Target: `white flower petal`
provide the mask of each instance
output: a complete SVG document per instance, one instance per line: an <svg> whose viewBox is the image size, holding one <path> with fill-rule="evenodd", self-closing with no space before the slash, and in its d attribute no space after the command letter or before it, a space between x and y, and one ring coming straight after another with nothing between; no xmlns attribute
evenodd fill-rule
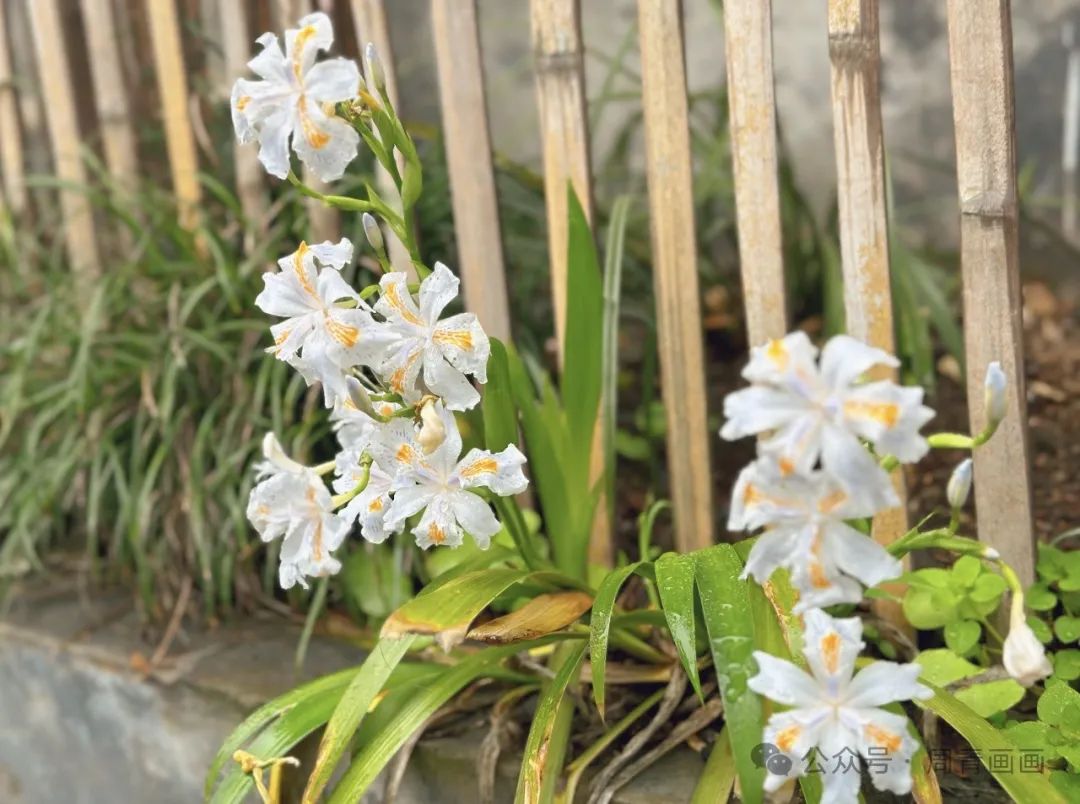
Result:
<svg viewBox="0 0 1080 804"><path fill-rule="evenodd" d="M419 292L420 312L423 319L430 325L434 325L438 320L446 306L458 296L460 281L444 263L436 262L430 275L422 281Z"/></svg>
<svg viewBox="0 0 1080 804"><path fill-rule="evenodd" d="M474 540L481 549L487 549L493 536L498 533L501 527L488 504L474 493L462 490L454 492L451 496L451 502L454 515L461 526Z"/></svg>
<svg viewBox="0 0 1080 804"><path fill-rule="evenodd" d="M328 116L318 104L302 97L297 104L293 130L293 148L307 167L324 182L330 182L341 178L348 164L356 157L360 136L349 124L334 116Z"/></svg>
<svg viewBox="0 0 1080 804"><path fill-rule="evenodd" d="M459 547L463 540L463 531L457 520L452 503L452 497L457 495L441 494L430 500L424 514L412 532L416 537L417 545L424 549L434 546Z"/></svg>
<svg viewBox="0 0 1080 804"><path fill-rule="evenodd" d="M871 588L885 581L896 578L903 572L900 560L890 555L886 549L871 538L842 523L833 523L825 531L823 542L823 552L827 552L835 565L846 574L859 580L864 585Z"/></svg>
<svg viewBox="0 0 1080 804"><path fill-rule="evenodd" d="M315 102L324 103L336 103L350 100L357 97L361 82L359 68L354 61L342 58L336 58L323 61L313 66L307 73L304 80L305 94Z"/></svg>
<svg viewBox="0 0 1080 804"><path fill-rule="evenodd" d="M298 82L312 69L319 51L329 49L333 42L333 34L332 25L328 16L320 11L304 16L299 22L299 27L295 29L287 29L285 33L286 52L285 57Z"/></svg>
<svg viewBox="0 0 1080 804"><path fill-rule="evenodd" d="M801 378L808 381L816 377L817 371L815 363L818 350L814 347L805 332L797 331L787 335L782 339L774 339L761 346L752 348L749 362L741 374L747 381L781 384L789 383L793 378Z"/></svg>
<svg viewBox="0 0 1080 804"><path fill-rule="evenodd" d="M811 609L804 614L805 627L803 652L814 676L823 684L840 686L847 683L851 678L856 658L864 646L862 639L862 622L857 618L832 618L819 609Z"/></svg>
<svg viewBox="0 0 1080 804"><path fill-rule="evenodd" d="M778 568L785 566L790 562L799 540L798 533L781 529L774 529L761 534L754 544L748 557L741 577L752 577L760 584L766 582Z"/></svg>
<svg viewBox="0 0 1080 804"><path fill-rule="evenodd" d="M393 495L391 505L384 515L384 522L385 526L395 532L401 528L407 519L425 508L434 496L430 489L420 486L413 486L399 489Z"/></svg>
<svg viewBox="0 0 1080 804"><path fill-rule="evenodd" d="M439 400L432 404L433 411L440 421L443 431L443 441L426 457L434 471L443 477L449 478L453 473L462 449L462 441L457 421L453 413Z"/></svg>
<svg viewBox="0 0 1080 804"><path fill-rule="evenodd" d="M308 246L306 256L313 258L321 265L339 270L352 263L354 247L351 241L347 238L341 238L337 243L326 241ZM353 291L349 298L354 298L358 295ZM341 298L326 296L324 293L324 298Z"/></svg>
<svg viewBox="0 0 1080 804"><path fill-rule="evenodd" d="M877 511L899 505L899 500L888 474L852 433L830 423L824 429L822 436L822 463L825 470L832 475L852 498L852 503L863 509Z"/></svg>
<svg viewBox="0 0 1080 804"><path fill-rule="evenodd" d="M844 764L838 763L831 755L823 753L826 758L819 763L823 771L820 775L822 782L822 792L819 804L858 804L861 784L861 767L857 756L844 757Z"/></svg>
<svg viewBox="0 0 1080 804"><path fill-rule="evenodd" d="M855 708L877 707L894 702L929 698L933 696L932 690L917 682L922 668L916 663L901 664L885 661L877 661L860 670L853 678L847 689L846 705Z"/></svg>
<svg viewBox="0 0 1080 804"><path fill-rule="evenodd" d="M899 361L887 352L868 345L848 335L837 335L829 340L821 354L821 375L824 381L830 388L837 389L850 385L876 364L895 368L899 366Z"/></svg>
<svg viewBox="0 0 1080 804"><path fill-rule="evenodd" d="M455 472L460 479L463 487L487 487L497 494L505 496L521 493L529 485L522 470L527 458L512 444L498 453L493 454L486 450L473 448L456 467Z"/></svg>
<svg viewBox="0 0 1080 804"><path fill-rule="evenodd" d="M383 275L380 280L380 296L374 307L375 311L391 322L412 325L422 331L426 331L427 325L408 290L406 273L394 271Z"/></svg>
<svg viewBox="0 0 1080 804"><path fill-rule="evenodd" d="M804 769L803 757L817 744L819 733L828 716L828 710L818 707L809 709L796 709L771 715L763 732L762 742L776 747L791 760L788 774L768 773L765 783L765 790L776 791L786 779L801 776Z"/></svg>
<svg viewBox="0 0 1080 804"><path fill-rule="evenodd" d="M914 387L903 387L885 381L859 386L845 395L842 405L842 414L847 425L852 431L873 443L880 453L894 455L904 463L919 461L930 448L918 431L934 414L932 410L922 405L923 389Z"/></svg>
<svg viewBox="0 0 1080 804"><path fill-rule="evenodd" d="M810 675L789 661L780 659L762 651L755 651L753 655L758 667L758 674L748 679L748 686L754 691L784 705L802 708L808 708L821 705L823 701L820 687Z"/></svg>
<svg viewBox="0 0 1080 804"><path fill-rule="evenodd" d="M248 62L247 66L261 78L271 83L286 84L290 83L290 72L276 35L268 32L261 35L256 41L263 49Z"/></svg>
<svg viewBox="0 0 1080 804"><path fill-rule="evenodd" d="M271 114L264 120L258 133L260 147L258 155L259 160L269 174L281 179L287 178L291 166L288 145L294 127L295 109L290 106L284 106Z"/></svg>
<svg viewBox="0 0 1080 804"><path fill-rule="evenodd" d="M768 387L753 386L727 394L724 400L725 423L720 431L721 437L728 441L777 429L810 412L811 408L805 400L780 390Z"/></svg>
<svg viewBox="0 0 1080 804"><path fill-rule="evenodd" d="M919 745L908 731L908 718L880 709L859 709L859 714L862 721L859 750L867 762L867 771L875 788L892 792L897 795L905 795L911 792L912 782L910 760Z"/></svg>
<svg viewBox="0 0 1080 804"><path fill-rule="evenodd" d="M447 361L461 372L474 376L482 384L487 381L486 370L490 352L490 342L475 315L470 313L462 313L443 320L435 325L432 335L432 340Z"/></svg>
<svg viewBox="0 0 1080 804"><path fill-rule="evenodd" d="M461 411L471 409L481 400L479 394L464 375L448 362L437 348L429 347L423 352L423 382L435 394L441 397L448 409Z"/></svg>

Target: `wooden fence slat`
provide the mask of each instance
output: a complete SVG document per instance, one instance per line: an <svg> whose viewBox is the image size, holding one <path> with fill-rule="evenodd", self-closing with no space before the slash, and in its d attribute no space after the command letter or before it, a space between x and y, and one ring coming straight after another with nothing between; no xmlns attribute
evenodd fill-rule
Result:
<svg viewBox="0 0 1080 804"><path fill-rule="evenodd" d="M252 55L253 38L245 17L243 4L227 0L219 4L220 22L224 61L224 72L227 77L225 92L230 94L232 84L236 79L247 74L246 65ZM245 218L254 231L261 231L266 224L267 202L262 167L258 160L258 153L255 148L235 142L234 147L234 156L237 192Z"/></svg>
<svg viewBox="0 0 1080 804"><path fill-rule="evenodd" d="M729 0L724 4L725 48L740 265L749 344L758 346L770 339L783 337L788 332L778 179L778 165L772 56L772 23L771 0Z"/></svg>
<svg viewBox="0 0 1080 804"><path fill-rule="evenodd" d="M198 163L189 105L189 96L176 9L173 0L148 0L148 18L168 156L174 193L176 197L180 224L185 228L193 228L197 221L201 191L197 176Z"/></svg>
<svg viewBox="0 0 1080 804"><path fill-rule="evenodd" d="M4 202L13 215L22 213L26 206L27 199L21 134L11 57L8 48L8 39L4 8L0 6L0 170L2 174L4 193Z"/></svg>
<svg viewBox="0 0 1080 804"><path fill-rule="evenodd" d="M1006 416L994 438L975 452L975 493L980 535L1014 567L1024 584L1034 580L1034 544L1028 446L1019 272L1012 38L1009 0L947 0L950 65L957 158L968 399L971 422L975 431L984 427L983 382L988 362L999 360L1008 379Z"/></svg>
<svg viewBox="0 0 1080 804"><path fill-rule="evenodd" d="M591 225L593 221L593 207L588 124L579 0L530 0L531 30L543 153L545 197L553 303L559 359L564 352L568 261L568 183L573 187ZM607 501L602 496L597 505L590 542L590 561L610 566L613 554ZM598 420L592 447L590 483L595 484L604 473L603 422Z"/></svg>
<svg viewBox="0 0 1080 804"><path fill-rule="evenodd" d="M134 183L137 171L137 150L131 115L127 98L112 4L109 0L81 0L82 16L85 28L91 74L105 160L112 179L121 187L130 189Z"/></svg>
<svg viewBox="0 0 1080 804"><path fill-rule="evenodd" d="M476 314L487 333L505 340L510 336L510 322L486 102L475 0L432 0L432 17L444 133L460 265L459 272L464 281L465 306Z"/></svg>
<svg viewBox="0 0 1080 804"><path fill-rule="evenodd" d="M709 444L714 435L708 429L698 280L684 52L679 0L638 0L647 170L657 321L663 396L666 402L668 464L677 550L690 551L712 544L713 522Z"/></svg>
<svg viewBox="0 0 1080 804"><path fill-rule="evenodd" d="M383 70L387 93L399 116L401 111L395 64L383 0L352 0L353 19L360 59L367 73L367 67L364 52L368 43L373 43L379 55ZM384 228L384 234L391 263L394 267L409 274L410 282L416 280L416 271L407 249L392 231ZM400 198L391 175L379 164L376 169L376 186L381 196L400 210ZM400 152L395 152L399 171L404 171L404 158Z"/></svg>
<svg viewBox="0 0 1080 804"><path fill-rule="evenodd" d="M847 333L889 353L895 353L885 181L885 163L880 96L880 58L878 0L828 0L828 31L837 174L840 240ZM873 536L880 544L890 544L907 531L906 498L902 470L893 472L893 480L902 505L879 513L873 521ZM877 379L896 379L896 371L885 369L877 372Z"/></svg>
<svg viewBox="0 0 1080 804"><path fill-rule="evenodd" d="M47 111L46 118L53 155L55 176L61 181L77 188L59 190L63 229L68 256L76 273L93 275L99 273L100 267L92 209L88 196L81 190L88 182L82 157L77 116L58 5L56 0L37 0L30 4L30 16L43 95Z"/></svg>

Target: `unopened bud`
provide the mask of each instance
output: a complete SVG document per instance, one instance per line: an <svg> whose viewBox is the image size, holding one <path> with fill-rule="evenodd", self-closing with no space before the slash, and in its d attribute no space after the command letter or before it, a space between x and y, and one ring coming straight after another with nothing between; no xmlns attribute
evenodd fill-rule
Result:
<svg viewBox="0 0 1080 804"><path fill-rule="evenodd" d="M263 465L259 467L259 475L271 474L274 470L295 473L300 473L304 471L304 466L288 457L276 436L273 432L268 432L264 437L262 444L263 455L269 465Z"/></svg>
<svg viewBox="0 0 1080 804"><path fill-rule="evenodd" d="M986 419L986 429L991 430L995 429L1005 417L1006 409L1005 393L1007 382L1006 377L999 362L995 361L988 364L984 386L984 408Z"/></svg>
<svg viewBox="0 0 1080 804"><path fill-rule="evenodd" d="M963 508L968 500L972 484L972 459L968 458L959 464L954 470L947 484L946 495L950 507L955 510Z"/></svg>
<svg viewBox="0 0 1080 804"><path fill-rule="evenodd" d="M1002 659L1004 667L1011 677L1026 687L1049 676L1053 671L1053 666L1047 657L1043 646L1027 623L1024 613L1024 598L1022 594L1015 593L1012 601L1009 632L1004 642Z"/></svg>
<svg viewBox="0 0 1080 804"><path fill-rule="evenodd" d="M430 397L421 404L420 416L422 425L417 440L425 454L431 454L443 443L446 437L446 430L439 410L435 409L436 401L435 397Z"/></svg>
<svg viewBox="0 0 1080 804"><path fill-rule="evenodd" d="M362 216L362 223L366 238L375 252L380 255L384 254L385 244L381 230L376 219L371 213L365 212Z"/></svg>
<svg viewBox="0 0 1080 804"><path fill-rule="evenodd" d="M384 70L377 50L373 42L369 42L366 46L365 50L366 76L369 83L373 87L381 94L385 93L386 89L386 83Z"/></svg>
<svg viewBox="0 0 1080 804"><path fill-rule="evenodd" d="M348 393L346 404L367 415L376 418L376 413L373 406L371 398L366 389L356 377L346 377L346 382Z"/></svg>

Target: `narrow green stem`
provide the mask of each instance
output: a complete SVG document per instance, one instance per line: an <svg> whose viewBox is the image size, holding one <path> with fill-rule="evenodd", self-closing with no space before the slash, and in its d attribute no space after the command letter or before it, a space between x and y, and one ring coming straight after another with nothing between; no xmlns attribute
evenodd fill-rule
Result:
<svg viewBox="0 0 1080 804"><path fill-rule="evenodd" d="M307 650L316 622L322 611L327 596L329 577L322 577L316 587L307 613L304 626L297 647L294 663L297 670L301 669L305 659Z"/></svg>

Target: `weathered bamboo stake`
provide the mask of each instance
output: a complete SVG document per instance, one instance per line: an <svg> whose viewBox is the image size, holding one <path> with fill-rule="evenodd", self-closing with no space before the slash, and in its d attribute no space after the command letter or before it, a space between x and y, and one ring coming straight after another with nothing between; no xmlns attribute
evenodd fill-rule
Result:
<svg viewBox="0 0 1080 804"><path fill-rule="evenodd" d="M437 63L442 115L461 274L464 280L465 306L476 314L488 333L501 339L510 338L510 322L486 102L475 0L432 0L432 24Z"/></svg>
<svg viewBox="0 0 1080 804"><path fill-rule="evenodd" d="M2 173L4 192L4 203L12 214L19 215L24 211L27 201L22 145L22 135L20 129L13 69L8 48L7 26L3 10L0 6L0 169Z"/></svg>
<svg viewBox="0 0 1080 804"><path fill-rule="evenodd" d="M197 176L198 162L188 102L189 96L176 9L173 0L148 0L148 17L168 156L174 193L178 204L179 221L182 227L190 229L196 225L201 191Z"/></svg>
<svg viewBox="0 0 1080 804"><path fill-rule="evenodd" d="M964 316L969 414L975 432L985 425L983 381L987 363L999 359L1008 381L1005 418L995 436L975 453L975 493L980 535L1011 564L1026 584L1034 579L1034 547L1027 428L1018 253L1018 215L1011 19L1009 0L948 0L947 12L961 227L961 260L964 285Z"/></svg>
<svg viewBox="0 0 1080 804"><path fill-rule="evenodd" d="M880 98L880 58L878 0L828 0L828 32L837 174L840 240L847 333L892 354L895 350L891 293L885 178L885 161ZM873 538L885 546L907 532L906 491L902 469L892 472L892 481L902 504L875 515L872 526ZM875 613L901 628L909 629L898 604L888 600L874 601ZM896 372L883 367L874 374L875 379L895 379Z"/></svg>
<svg viewBox="0 0 1080 804"><path fill-rule="evenodd" d="M308 212L310 236L312 241L337 240L341 231L341 217L338 210L327 206L315 198L310 198L306 202ZM300 19L313 11L313 0L276 0L275 8L279 33L295 28ZM305 167L302 172L303 180L306 185L324 194L333 192L330 186L316 177L312 172Z"/></svg>
<svg viewBox="0 0 1080 804"><path fill-rule="evenodd" d="M568 230L567 185L572 186L591 225L593 218L593 207L587 111L579 0L531 0L531 27L543 150L545 194L553 303L560 360L565 348L565 329L569 234ZM590 561L610 566L613 555L607 500L603 497L598 501L590 542ZM598 420L592 447L590 483L595 484L604 473L603 422Z"/></svg>
<svg viewBox="0 0 1080 804"><path fill-rule="evenodd" d="M364 52L368 43L373 43L380 57L388 96L396 111L401 112L392 44L390 39L383 0L352 0L353 19L360 58L367 73L367 67ZM409 274L411 282L416 278L415 268L407 249L393 232L386 228L384 232L391 263L394 267ZM400 210L400 197L389 173L379 164L376 171L376 186L382 198L388 201ZM404 159L399 151L396 155L399 171L404 171Z"/></svg>
<svg viewBox="0 0 1080 804"><path fill-rule="evenodd" d="M84 276L99 274L100 266L91 204L85 192L87 177L80 149L80 138L77 117L59 12L56 0L37 0L30 4L30 16L43 94L48 112L46 116L54 162L54 171L57 178L75 189L64 188L59 191L66 249L74 271Z"/></svg>
<svg viewBox="0 0 1080 804"><path fill-rule="evenodd" d="M667 450L677 549L688 552L712 544L713 522L709 444L714 435L708 429L692 191L692 178L683 40L679 0L638 0L647 174L649 193L654 280L662 385L667 421Z"/></svg>
<svg viewBox="0 0 1080 804"><path fill-rule="evenodd" d="M778 179L778 168L771 30L771 0L729 0L724 5L725 47L740 264L749 344L760 345L770 339L783 337L787 331L786 302Z"/></svg>
<svg viewBox="0 0 1080 804"><path fill-rule="evenodd" d="M119 54L116 29L111 0L81 0L83 22L85 27L90 67L106 165L113 179L120 188L132 189L137 172L137 156L136 143Z"/></svg>
<svg viewBox="0 0 1080 804"><path fill-rule="evenodd" d="M231 84L238 78L247 74L246 64L251 57L252 41L242 3L226 1L219 4L221 35L223 46L224 72L228 79L223 88L226 98L231 91ZM244 215L252 231L261 231L266 225L267 203L262 167L258 161L257 150L251 146L234 143L234 152L237 192Z"/></svg>

